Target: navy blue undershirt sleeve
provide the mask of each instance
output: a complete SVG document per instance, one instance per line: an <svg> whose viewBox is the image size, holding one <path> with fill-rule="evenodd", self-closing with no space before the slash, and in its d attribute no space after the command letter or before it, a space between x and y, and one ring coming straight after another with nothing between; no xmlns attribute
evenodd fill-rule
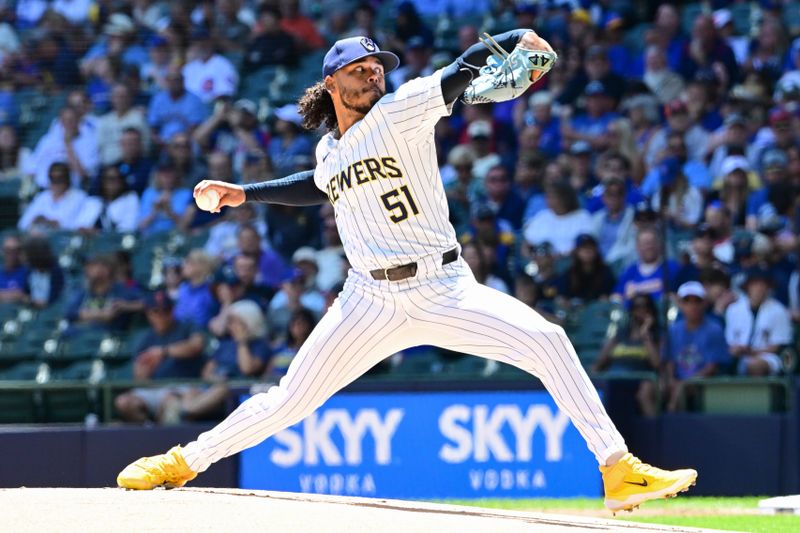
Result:
<svg viewBox="0 0 800 533"><path fill-rule="evenodd" d="M314 181L314 170L309 170L296 173L283 178L245 185L244 189L246 201L250 201L295 206L307 206L323 204L328 201L327 195L318 188Z"/></svg>

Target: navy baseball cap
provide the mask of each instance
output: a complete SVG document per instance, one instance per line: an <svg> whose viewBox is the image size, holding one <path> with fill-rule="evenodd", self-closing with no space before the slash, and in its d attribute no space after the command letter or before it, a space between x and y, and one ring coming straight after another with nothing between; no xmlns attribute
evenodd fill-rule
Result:
<svg viewBox="0 0 800 533"><path fill-rule="evenodd" d="M369 56L375 56L380 60L384 67L384 72L389 73L398 67L400 62L399 58L393 53L385 51L381 51L376 43L371 38L358 36L339 40L329 49L325 56L323 64L323 78L332 74L341 68L351 63Z"/></svg>

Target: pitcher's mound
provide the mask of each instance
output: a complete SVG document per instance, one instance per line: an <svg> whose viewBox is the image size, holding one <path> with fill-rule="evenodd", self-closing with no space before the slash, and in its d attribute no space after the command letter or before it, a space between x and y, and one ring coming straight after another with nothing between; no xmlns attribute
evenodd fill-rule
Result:
<svg viewBox="0 0 800 533"><path fill-rule="evenodd" d="M175 490L127 491L120 489L64 489L34 488L0 489L0 509L4 509L2 530L18 533L53 531L64 533L150 532L169 533L185 532L333 533L528 533L574 533L579 531L636 533L641 532L676 532L703 531L698 529L633 523L622 521L403 501L229 489L189 488Z"/></svg>

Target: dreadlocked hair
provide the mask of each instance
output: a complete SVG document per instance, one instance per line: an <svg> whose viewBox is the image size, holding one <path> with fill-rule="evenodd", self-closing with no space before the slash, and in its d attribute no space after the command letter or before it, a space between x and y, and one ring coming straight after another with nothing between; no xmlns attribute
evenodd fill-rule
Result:
<svg viewBox="0 0 800 533"><path fill-rule="evenodd" d="M310 130L314 130L323 125L330 131L338 127L336 116L332 99L325 87L324 81L321 81L306 89L304 94L299 101L299 111L303 119L302 123L303 127Z"/></svg>

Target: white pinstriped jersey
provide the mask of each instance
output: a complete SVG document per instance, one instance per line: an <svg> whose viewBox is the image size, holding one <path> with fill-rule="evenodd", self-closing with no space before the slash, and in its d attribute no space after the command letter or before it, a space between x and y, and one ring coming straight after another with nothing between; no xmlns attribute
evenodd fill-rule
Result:
<svg viewBox="0 0 800 533"><path fill-rule="evenodd" d="M450 114L451 108L445 104L441 89L441 70L430 76L411 80L378 101L364 118L348 129L340 139L335 139L332 133L325 134L316 147L315 184L327 194L335 210L337 225L347 257L354 268L365 271L396 266L415 261L421 257L447 251L457 245L455 232L449 221L449 210L439 171L434 140L434 127L440 118Z"/></svg>

